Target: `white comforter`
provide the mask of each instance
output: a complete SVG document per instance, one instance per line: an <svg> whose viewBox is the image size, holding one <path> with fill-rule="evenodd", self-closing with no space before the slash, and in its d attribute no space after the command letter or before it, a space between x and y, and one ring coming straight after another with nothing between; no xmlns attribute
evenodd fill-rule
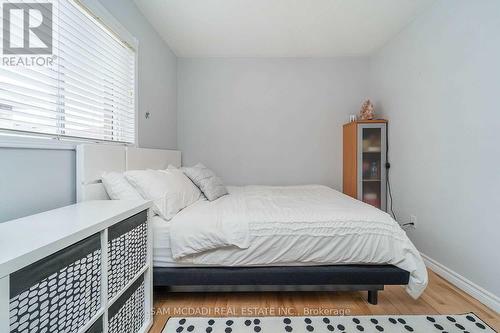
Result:
<svg viewBox="0 0 500 333"><path fill-rule="evenodd" d="M283 265L300 262L305 265L344 264L392 264L411 273L407 291L412 297L417 298L427 286L427 271L418 251L401 228L388 214L369 205L353 199L339 192L324 186L309 185L305 186L275 187L263 186L229 187L230 194L211 202L201 200L178 213L171 223L170 235L172 254L176 260L193 264L213 264L233 266L254 265ZM235 252L235 247L242 249Z"/></svg>

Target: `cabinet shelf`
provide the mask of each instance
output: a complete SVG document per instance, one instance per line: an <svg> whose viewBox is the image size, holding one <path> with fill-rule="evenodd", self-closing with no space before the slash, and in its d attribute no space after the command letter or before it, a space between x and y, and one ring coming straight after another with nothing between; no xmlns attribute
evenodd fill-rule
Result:
<svg viewBox="0 0 500 333"><path fill-rule="evenodd" d="M375 121L351 122L343 126L343 189L344 193L352 197L372 205L382 210L386 209L386 176L387 171L384 166L386 159L386 130L387 122L382 120Z"/></svg>
<svg viewBox="0 0 500 333"><path fill-rule="evenodd" d="M152 323L152 245L149 212L151 202L140 200L97 200L88 201L0 224L0 292L2 305L0 305L0 332L17 332L17 327L37 327L36 331L89 333L87 332L132 333L146 333ZM62 307L47 305L45 315L41 312L29 312L32 305L38 309L44 308L43 302L71 304L71 311L67 311ZM29 301L30 306L22 306ZM34 232L26 233L27 228Z"/></svg>

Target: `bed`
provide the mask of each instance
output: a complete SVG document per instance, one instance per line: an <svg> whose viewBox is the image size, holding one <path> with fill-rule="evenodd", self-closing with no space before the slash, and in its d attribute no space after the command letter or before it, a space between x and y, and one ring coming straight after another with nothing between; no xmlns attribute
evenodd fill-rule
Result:
<svg viewBox="0 0 500 333"><path fill-rule="evenodd" d="M385 213L324 186L310 185L306 186L278 187L258 186L229 187L230 194L211 202L202 199L181 211L169 222L153 216L154 262L154 285L165 286L177 291L222 290L286 290L288 286L296 286L301 290L319 289L338 290L367 290L370 304L377 304L377 292L387 285L406 285L408 293L416 299L427 285L427 272L418 252L398 225ZM178 151L159 150L100 145L82 145L77 148L77 200L109 199L99 179L102 172L144 169L165 169L169 164L180 167L181 155Z"/></svg>

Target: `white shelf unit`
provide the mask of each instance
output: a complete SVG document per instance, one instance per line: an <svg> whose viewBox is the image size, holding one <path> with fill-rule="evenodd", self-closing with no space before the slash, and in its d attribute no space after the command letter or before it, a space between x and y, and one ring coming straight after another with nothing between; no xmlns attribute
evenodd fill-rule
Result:
<svg viewBox="0 0 500 333"><path fill-rule="evenodd" d="M89 201L0 224L0 332L16 332L127 333L147 333L152 324L152 233L150 225L150 202L146 201Z"/></svg>

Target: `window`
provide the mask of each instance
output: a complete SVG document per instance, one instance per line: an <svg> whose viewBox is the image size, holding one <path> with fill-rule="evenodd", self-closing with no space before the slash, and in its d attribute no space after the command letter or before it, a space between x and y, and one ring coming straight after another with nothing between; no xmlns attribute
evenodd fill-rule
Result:
<svg viewBox="0 0 500 333"><path fill-rule="evenodd" d="M123 41L113 29L103 23L78 1L52 1L51 22L45 22L42 18L42 24L52 27L52 65L5 65L5 58L0 66L0 132L7 133L54 137L60 139L85 139L129 143L135 143L136 120L135 113L136 98L135 85L135 47ZM16 36L16 29L21 32L17 35L23 36L23 11L12 10L10 16L11 44Z"/></svg>

